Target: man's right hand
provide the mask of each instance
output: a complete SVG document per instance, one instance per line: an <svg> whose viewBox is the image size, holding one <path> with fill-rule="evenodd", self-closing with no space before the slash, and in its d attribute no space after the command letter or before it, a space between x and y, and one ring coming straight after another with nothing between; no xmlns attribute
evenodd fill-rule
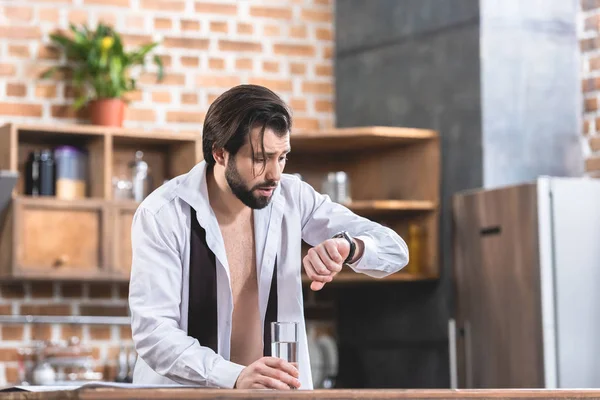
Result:
<svg viewBox="0 0 600 400"><path fill-rule="evenodd" d="M298 379L299 373L296 367L280 358L268 357L263 357L243 369L236 382L235 388L240 389L266 389L289 390L291 387L296 388L300 388L300 382Z"/></svg>

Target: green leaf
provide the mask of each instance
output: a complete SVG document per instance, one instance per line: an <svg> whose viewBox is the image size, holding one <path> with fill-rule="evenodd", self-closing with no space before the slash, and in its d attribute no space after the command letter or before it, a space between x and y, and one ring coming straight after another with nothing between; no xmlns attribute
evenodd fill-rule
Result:
<svg viewBox="0 0 600 400"><path fill-rule="evenodd" d="M88 101L88 96L84 95L81 95L75 100L73 104L73 108L76 110L78 110L84 106Z"/></svg>
<svg viewBox="0 0 600 400"><path fill-rule="evenodd" d="M160 82L163 80L164 76L164 68L162 60L158 55L154 55L153 59L158 68L157 80Z"/></svg>

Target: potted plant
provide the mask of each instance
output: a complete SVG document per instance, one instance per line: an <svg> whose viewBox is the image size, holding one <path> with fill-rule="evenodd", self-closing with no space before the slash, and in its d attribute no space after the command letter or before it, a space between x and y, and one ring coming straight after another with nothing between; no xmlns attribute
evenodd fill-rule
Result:
<svg viewBox="0 0 600 400"><path fill-rule="evenodd" d="M71 79L78 95L73 105L76 111L87 105L91 122L97 125L122 126L125 107L125 94L136 89L136 79L130 76L130 72L133 67L145 67L147 56L159 43L155 42L143 45L132 51L125 51L120 35L110 26L100 23L95 30L90 30L85 24L79 27L72 24L67 34L59 33L51 34L50 38L53 43L65 51L67 58L65 65L55 66L42 74L44 78L52 76L58 69L67 72ZM162 60L155 54L152 61L158 66L158 81L162 80L164 75Z"/></svg>

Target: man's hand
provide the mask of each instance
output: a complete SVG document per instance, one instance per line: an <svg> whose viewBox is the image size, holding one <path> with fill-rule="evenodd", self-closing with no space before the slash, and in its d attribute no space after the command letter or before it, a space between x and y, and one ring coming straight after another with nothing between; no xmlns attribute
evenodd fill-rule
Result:
<svg viewBox="0 0 600 400"><path fill-rule="evenodd" d="M328 239L316 246L310 249L304 258L303 263L307 275L312 281L310 288L315 291L321 290L326 283L331 282L334 276L342 270L343 263L350 251L350 245L344 238L336 238L334 239Z"/></svg>
<svg viewBox="0 0 600 400"><path fill-rule="evenodd" d="M300 388L300 382L298 379L299 373L296 367L282 359L273 357L263 357L243 369L236 382L235 388L242 389L268 389L289 390L291 387L296 388Z"/></svg>

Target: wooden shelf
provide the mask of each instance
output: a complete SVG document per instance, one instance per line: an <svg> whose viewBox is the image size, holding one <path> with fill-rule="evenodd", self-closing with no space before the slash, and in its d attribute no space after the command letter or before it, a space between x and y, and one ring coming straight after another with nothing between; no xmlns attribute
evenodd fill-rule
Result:
<svg viewBox="0 0 600 400"><path fill-rule="evenodd" d="M413 274L401 271L382 279L374 278L358 273L351 271L343 272L334 277L334 280L325 286L346 283L367 283L390 282L400 282L423 281L429 281L438 279L438 277L433 275L419 274ZM310 285L311 281L303 272L302 277L302 283Z"/></svg>
<svg viewBox="0 0 600 400"><path fill-rule="evenodd" d="M437 139L438 135L435 131L409 128L379 127L340 128L318 131L302 131L297 133L293 133L290 137L292 152L292 156L297 152L313 152L318 153L325 152L329 153L334 152L360 151L385 148L392 146L406 145L423 141Z"/></svg>
<svg viewBox="0 0 600 400"><path fill-rule="evenodd" d="M434 201L414 200L363 200L343 204L357 214L372 216L408 211L412 212L433 211L437 209L437 205Z"/></svg>

